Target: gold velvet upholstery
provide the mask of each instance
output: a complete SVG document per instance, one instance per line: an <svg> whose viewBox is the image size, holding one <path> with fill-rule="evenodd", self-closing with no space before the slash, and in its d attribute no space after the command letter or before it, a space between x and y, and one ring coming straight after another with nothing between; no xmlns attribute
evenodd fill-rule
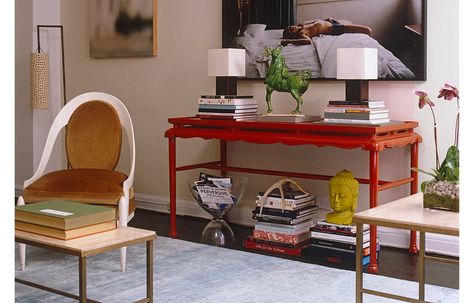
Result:
<svg viewBox="0 0 474 303"><path fill-rule="evenodd" d="M129 176L114 170L119 160L122 141L122 130L119 117L113 106L101 101L89 101L79 106L71 116L66 129L66 152L70 169L55 171L46 174L24 189L23 196L25 203L31 203L48 200L67 200L93 204L106 205L117 208L123 191L123 183ZM135 211L135 202L133 196L133 190L131 187L129 195L129 214Z"/></svg>
<svg viewBox="0 0 474 303"><path fill-rule="evenodd" d="M26 203L30 203L48 200L60 199L100 205L108 205L117 207L123 191L122 185L127 176L120 172L110 170L98 169L67 169L51 172L44 175L24 190L23 197ZM129 214L135 210L135 202L133 196L133 192L131 189L129 204Z"/></svg>
<svg viewBox="0 0 474 303"><path fill-rule="evenodd" d="M114 108L106 103L99 101L90 101L79 106L72 115L68 123L66 137L66 150L69 163L71 168L96 168L114 170L120 157L122 133L120 121L118 116Z"/></svg>

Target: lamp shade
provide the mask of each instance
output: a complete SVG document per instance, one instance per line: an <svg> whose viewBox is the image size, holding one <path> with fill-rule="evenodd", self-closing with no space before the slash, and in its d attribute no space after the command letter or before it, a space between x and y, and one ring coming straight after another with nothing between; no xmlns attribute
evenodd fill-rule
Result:
<svg viewBox="0 0 474 303"><path fill-rule="evenodd" d="M232 76L234 77L245 76L245 49L237 49L228 48L224 49L208 49L208 76Z"/></svg>
<svg viewBox="0 0 474 303"><path fill-rule="evenodd" d="M378 79L378 64L377 49L373 48L337 48L337 79L357 79L361 80L366 79Z"/></svg>
<svg viewBox="0 0 474 303"><path fill-rule="evenodd" d="M31 72L30 70L31 88L31 107L39 109L47 109L49 105L49 76L48 65L49 59L48 54L44 53L32 53L30 59L30 64Z"/></svg>

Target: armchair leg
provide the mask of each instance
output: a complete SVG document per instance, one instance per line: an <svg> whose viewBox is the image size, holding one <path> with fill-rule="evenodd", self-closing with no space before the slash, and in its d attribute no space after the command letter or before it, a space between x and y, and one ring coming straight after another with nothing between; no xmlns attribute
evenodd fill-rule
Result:
<svg viewBox="0 0 474 303"><path fill-rule="evenodd" d="M22 272L25 268L26 262L25 264L26 258L26 245L22 243L19 243L19 249L20 265L20 269Z"/></svg>
<svg viewBox="0 0 474 303"><path fill-rule="evenodd" d="M121 227L125 227L127 226L128 218L128 204L126 198L122 196L122 197L119 202L119 226ZM121 271L124 272L126 271L126 255L127 247L123 247L120 249L121 265Z"/></svg>
<svg viewBox="0 0 474 303"><path fill-rule="evenodd" d="M19 250L20 266L20 270L24 271L26 264L26 245L22 243L19 243ZM23 205L25 204L24 199L21 197L23 196L19 196L17 200L17 204L18 206Z"/></svg>

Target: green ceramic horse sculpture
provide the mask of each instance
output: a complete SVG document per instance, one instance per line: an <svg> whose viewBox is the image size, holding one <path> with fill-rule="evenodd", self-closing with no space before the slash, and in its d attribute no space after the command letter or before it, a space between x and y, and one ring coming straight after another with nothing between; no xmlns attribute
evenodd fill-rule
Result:
<svg viewBox="0 0 474 303"><path fill-rule="evenodd" d="M271 114L273 110L271 103L271 95L274 90L281 92L289 92L297 102L297 106L292 112L292 114L301 114L301 107L303 103L302 95L308 89L309 81L311 74L309 70L305 70L292 73L289 72L284 59L281 53L282 47L280 46L273 49L265 49L265 56L271 56L271 63L266 74L265 85L266 83L266 92L267 114Z"/></svg>

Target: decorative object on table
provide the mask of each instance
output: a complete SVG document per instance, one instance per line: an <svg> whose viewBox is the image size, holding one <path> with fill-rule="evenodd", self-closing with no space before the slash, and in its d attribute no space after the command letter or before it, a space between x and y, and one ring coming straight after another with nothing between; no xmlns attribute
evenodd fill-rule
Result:
<svg viewBox="0 0 474 303"><path fill-rule="evenodd" d="M271 186L264 192L260 192L257 196L255 209L252 211L254 219L258 221L254 229L253 234L246 239L243 244L245 248L253 250L258 250L289 255L294 255L299 256L304 248L308 246L309 232L309 228L314 224L313 220L317 213L318 207L315 203L315 196L311 195L300 187L295 181L286 178L278 181ZM296 189L291 187L291 184L296 185Z"/></svg>
<svg viewBox="0 0 474 303"><path fill-rule="evenodd" d="M289 92L295 100L297 104L296 108L292 112L292 114L301 114L301 107L303 103L302 95L308 90L309 80L311 77L311 73L309 70L305 70L296 72L289 72L288 68L286 65L285 60L281 53L282 47L280 46L272 49L266 48L265 51L265 56L271 56L271 62L266 74L265 85L266 83L266 92L267 114L271 114L273 111L271 103L271 96L274 90L281 92Z"/></svg>
<svg viewBox="0 0 474 303"><path fill-rule="evenodd" d="M245 49L228 48L224 49L208 49L208 76L216 76L216 95L237 95L237 77L245 76L245 62L246 58Z"/></svg>
<svg viewBox="0 0 474 303"><path fill-rule="evenodd" d="M446 83L440 90L438 97L450 101L456 98L457 112L454 133L454 144L448 148L445 159L440 165L438 150L437 126L435 113L433 109L435 103L431 101L426 92L421 90L414 92L419 98L419 109L423 108L427 103L432 113L434 132L434 141L435 147L436 165L432 172L428 172L418 168L411 169L430 175L434 178L429 181L425 181L421 183L421 189L423 193L423 206L426 208L438 208L459 212L459 151L458 147L459 141L459 114L460 110L459 103L459 92L456 87Z"/></svg>
<svg viewBox="0 0 474 303"><path fill-rule="evenodd" d="M233 96L225 95L202 95L198 102L198 114L195 116L205 119L219 119L240 121L245 120L254 120L257 115L258 107L256 99L251 96L239 96L231 95Z"/></svg>
<svg viewBox="0 0 474 303"><path fill-rule="evenodd" d="M242 197L246 188L248 179L244 177L235 178L209 175L201 172L198 181L188 180L188 185L190 189L192 196L205 211L212 215L212 219L206 226L201 235L201 242L215 246L219 246L224 247L230 241L235 243L235 238L232 230L228 224L223 219L224 215L234 207Z"/></svg>
<svg viewBox="0 0 474 303"><path fill-rule="evenodd" d="M329 182L329 197L330 205L333 210L333 212L326 214L326 220L328 223L343 224L350 225L352 222L352 218L357 206L359 190L359 183L350 171L344 169L344 170L337 173L336 176L332 177Z"/></svg>
<svg viewBox="0 0 474 303"><path fill-rule="evenodd" d="M346 88L346 101L362 101L369 100L368 79L378 79L378 51L374 48L337 48L337 79L348 80L345 82Z"/></svg>
<svg viewBox="0 0 474 303"><path fill-rule="evenodd" d="M66 94L65 71L64 49L63 26L61 25L37 25L37 51L31 54L30 61L30 66L31 72L30 76L31 84L31 107L35 109L47 109L49 106L49 55L41 50L40 29L43 28L59 28L61 36L61 52L62 74L63 100L63 105L66 105Z"/></svg>
<svg viewBox="0 0 474 303"><path fill-rule="evenodd" d="M89 0L89 56L93 58L128 57L153 56L157 56L157 0L135 0L121 1Z"/></svg>

